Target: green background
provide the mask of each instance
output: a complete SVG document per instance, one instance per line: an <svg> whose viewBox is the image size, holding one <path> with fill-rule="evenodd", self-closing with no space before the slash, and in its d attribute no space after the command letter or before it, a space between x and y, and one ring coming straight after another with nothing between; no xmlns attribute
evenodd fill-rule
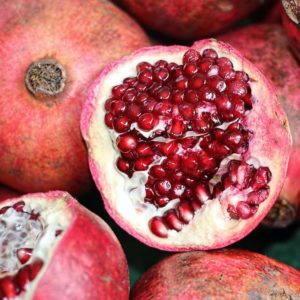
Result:
<svg viewBox="0 0 300 300"><path fill-rule="evenodd" d="M274 229L266 228L261 226L256 229L249 235L241 241L230 246L230 248L248 249L268 256L279 260L296 268L300 269L300 223L291 226L285 229ZM171 254L171 252L162 251L148 247L129 235L119 227L116 224L109 216L104 209L100 195L96 192L84 197L81 201L85 206L97 214L106 221L115 233L121 243L127 258L129 266L131 285L151 266L165 257Z"/></svg>

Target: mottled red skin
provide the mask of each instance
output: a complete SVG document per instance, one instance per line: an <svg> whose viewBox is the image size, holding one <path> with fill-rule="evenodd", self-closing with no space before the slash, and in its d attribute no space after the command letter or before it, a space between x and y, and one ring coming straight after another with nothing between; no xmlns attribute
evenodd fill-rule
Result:
<svg viewBox="0 0 300 300"><path fill-rule="evenodd" d="M231 44L238 49L264 73L273 83L276 89L279 100L283 106L288 117L293 139L293 146L286 180L277 204L270 213L266 224L277 227L284 227L292 223L296 216L296 212L299 208L300 204L300 106L300 100L299 96L300 90L300 69L296 60L289 50L288 42L281 26L273 24L255 25L246 27L221 36L220 39Z"/></svg>
<svg viewBox="0 0 300 300"><path fill-rule="evenodd" d="M115 0L133 15L143 24L149 28L163 34L171 37L185 40L198 38L203 36L208 37L216 33L223 31L255 10L258 6L262 4L262 1L256 0L243 1L235 0L221 1L223 0L175 0L171 1L165 0Z"/></svg>
<svg viewBox="0 0 300 300"><path fill-rule="evenodd" d="M46 199L50 202L55 202L55 199L63 197L67 204L67 211L72 213L72 219L69 225L63 233L61 239L56 246L48 264L41 269L35 288L30 299L37 300L45 299L50 300L57 300L59 295L59 300L79 299L94 300L96 299L127 300L129 295L129 280L128 267L125 255L115 235L109 227L104 221L81 205L73 198L65 192L56 191L43 194L30 194L17 198L3 202L3 206L8 205L29 198L42 198Z"/></svg>
<svg viewBox="0 0 300 300"><path fill-rule="evenodd" d="M0 202L10 198L12 198L20 196L20 193L14 190L8 188L4 186L0 185Z"/></svg>
<svg viewBox="0 0 300 300"><path fill-rule="evenodd" d="M300 60L300 4L298 4L297 11L298 9L297 22L293 21L287 14L285 10L286 9L282 9L282 19L283 27L285 28L285 32L289 40L291 49L293 50L295 56ZM290 0L286 1L287 0L282 0L283 4L285 2L293 1ZM294 1L295 3L298 1ZM295 14L297 14L296 11Z"/></svg>
<svg viewBox="0 0 300 300"><path fill-rule="evenodd" d="M242 250L220 250L222 251L204 252L191 252L176 254L169 257L163 260L148 270L132 288L130 300L147 300L145 299L160 300L165 299L172 300L177 300L224 299L237 299L241 300L258 299L298 299L300 292L300 271L262 255Z"/></svg>
<svg viewBox="0 0 300 300"><path fill-rule="evenodd" d="M0 72L1 91L0 100L0 126L1 130L0 143L0 182L22 192L41 192L56 189L65 190L78 196L91 188L92 182L88 166L86 149L80 134L79 123L81 108L86 96L87 88L98 72L108 63L136 49L149 44L147 37L138 25L122 11L106 0L67 0L63 1L18 0L14 1L0 1L0 55L1 59ZM26 71L31 63L42 58L53 58L59 61L66 70L67 80L65 90L54 98L43 98L37 99L26 89L24 81Z"/></svg>

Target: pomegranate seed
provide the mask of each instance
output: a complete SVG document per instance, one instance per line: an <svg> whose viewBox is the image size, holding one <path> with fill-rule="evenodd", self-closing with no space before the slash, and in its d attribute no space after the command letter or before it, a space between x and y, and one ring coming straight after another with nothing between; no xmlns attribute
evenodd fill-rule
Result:
<svg viewBox="0 0 300 300"><path fill-rule="evenodd" d="M191 63L187 63L183 65L183 71L184 75L187 75L185 76L190 77L198 72L198 68L196 63L194 62L189 62Z"/></svg>
<svg viewBox="0 0 300 300"><path fill-rule="evenodd" d="M179 183L176 183L172 185L172 189L171 191L170 198L173 199L180 198L183 194L185 191L185 187L184 185Z"/></svg>
<svg viewBox="0 0 300 300"><path fill-rule="evenodd" d="M153 72L153 76L154 80L158 82L162 82L166 81L169 77L169 73L168 69L160 67L156 67Z"/></svg>
<svg viewBox="0 0 300 300"><path fill-rule="evenodd" d="M150 97L148 93L144 92L139 92L141 93L138 93L136 98L136 102L140 103L144 103L145 101L149 99L149 97Z"/></svg>
<svg viewBox="0 0 300 300"><path fill-rule="evenodd" d="M22 264L25 264L30 258L32 254L33 249L29 248L22 248L18 249L16 253L19 260Z"/></svg>
<svg viewBox="0 0 300 300"><path fill-rule="evenodd" d="M213 133L215 138L218 140L221 140L223 138L224 134L224 130L218 128L216 129L215 129Z"/></svg>
<svg viewBox="0 0 300 300"><path fill-rule="evenodd" d="M162 101L162 102L157 103L155 107L154 106L154 111L158 114L164 116L170 115L172 111L172 106L170 102L166 101Z"/></svg>
<svg viewBox="0 0 300 300"><path fill-rule="evenodd" d="M37 276L43 265L43 261L39 259L36 259L34 262L29 265L30 267L30 273L29 271L30 280L36 279L34 278Z"/></svg>
<svg viewBox="0 0 300 300"><path fill-rule="evenodd" d="M167 66L167 70L170 72L176 69L177 67L178 69L178 65L176 63L172 62L173 63L169 63Z"/></svg>
<svg viewBox="0 0 300 300"><path fill-rule="evenodd" d="M185 100L191 103L195 103L199 101L199 97L197 93L195 93L197 92L193 90L189 90L185 93L184 98Z"/></svg>
<svg viewBox="0 0 300 300"><path fill-rule="evenodd" d="M164 218L170 229L175 229L173 230L180 231L182 229L183 225L179 218L178 217L176 212L173 208L172 210L167 211L164 216Z"/></svg>
<svg viewBox="0 0 300 300"><path fill-rule="evenodd" d="M182 76L177 77L174 84L175 84L175 87L179 90L184 90L186 89L188 85L188 81L186 77L185 79L185 77L181 75Z"/></svg>
<svg viewBox="0 0 300 300"><path fill-rule="evenodd" d="M145 201L153 203L153 198L154 200L155 195L152 189L151 188L146 186L145 191L146 193L145 197Z"/></svg>
<svg viewBox="0 0 300 300"><path fill-rule="evenodd" d="M220 94L216 97L215 101L218 111L221 113L227 112L231 110L233 106L231 102L226 94Z"/></svg>
<svg viewBox="0 0 300 300"><path fill-rule="evenodd" d="M137 81L136 77L128 77L124 79L123 82L124 84L128 84L129 87L131 87L135 86L138 81Z"/></svg>
<svg viewBox="0 0 300 300"><path fill-rule="evenodd" d="M193 49L188 49L190 50L186 51L183 57L183 62L184 64L189 63L190 63L198 61L201 57L200 53L197 51Z"/></svg>
<svg viewBox="0 0 300 300"><path fill-rule="evenodd" d="M233 131L235 132L225 132L224 137L223 135L223 140L224 144L230 148L231 150L235 150L240 145L243 140L243 137L241 133L237 131Z"/></svg>
<svg viewBox="0 0 300 300"><path fill-rule="evenodd" d="M170 191L172 187L171 182L169 180L165 179L157 182L156 181L155 187L155 191L158 196L162 196L167 195Z"/></svg>
<svg viewBox="0 0 300 300"><path fill-rule="evenodd" d="M204 171L213 171L217 166L215 158L208 155L206 152L203 151L199 153L198 161L199 165L199 167Z"/></svg>
<svg viewBox="0 0 300 300"><path fill-rule="evenodd" d="M207 85L211 88L220 93L225 91L226 89L226 84L224 80L221 77L217 76L210 76L207 81Z"/></svg>
<svg viewBox="0 0 300 300"><path fill-rule="evenodd" d="M149 225L151 232L159 237L164 238L168 237L168 229L165 223L161 217L156 217L152 218Z"/></svg>
<svg viewBox="0 0 300 300"><path fill-rule="evenodd" d="M148 112L149 113L153 111L158 102L154 99L153 98L149 98L144 102L143 103L144 112Z"/></svg>
<svg viewBox="0 0 300 300"><path fill-rule="evenodd" d="M206 58L217 59L218 57L218 55L216 51L212 49L205 49L202 54L203 57Z"/></svg>
<svg viewBox="0 0 300 300"><path fill-rule="evenodd" d="M142 158L138 158L134 163L134 167L135 171L144 171L148 169L148 167L153 161L154 160L153 157L144 157Z"/></svg>
<svg viewBox="0 0 300 300"><path fill-rule="evenodd" d="M177 151L178 147L178 146L177 142L173 141L170 142L166 143L165 142L162 146L160 150L161 150L161 153L165 156L169 156L167 155L173 154Z"/></svg>
<svg viewBox="0 0 300 300"><path fill-rule="evenodd" d="M196 145L199 140L199 138L197 137L191 137L193 136L185 138L184 138L180 140L180 142L181 146L185 149L192 148Z"/></svg>
<svg viewBox="0 0 300 300"><path fill-rule="evenodd" d="M131 134L123 134L119 136L118 137L116 141L117 146L121 152L125 152L124 153L132 151L137 147L137 140L135 136Z"/></svg>
<svg viewBox="0 0 300 300"><path fill-rule="evenodd" d="M186 120L191 120L193 117L195 113L195 110L192 104L188 103L183 103L178 106L179 110L180 113L182 117Z"/></svg>
<svg viewBox="0 0 300 300"><path fill-rule="evenodd" d="M195 179L189 177L185 177L187 178L184 178L184 181L187 186L193 186L195 183Z"/></svg>
<svg viewBox="0 0 300 300"><path fill-rule="evenodd" d="M230 81L235 79L236 77L236 73L232 68L228 67L221 67L219 70L219 74L221 77L227 81Z"/></svg>
<svg viewBox="0 0 300 300"><path fill-rule="evenodd" d="M124 173L130 174L131 166L130 162L121 158L118 158L117 162L117 166L120 171Z"/></svg>
<svg viewBox="0 0 300 300"><path fill-rule="evenodd" d="M142 62L138 64L136 70L137 68L137 73L141 73L143 71L148 70L152 70L152 65L150 63L146 62Z"/></svg>
<svg viewBox="0 0 300 300"><path fill-rule="evenodd" d="M137 146L136 150L137 154L142 157L146 156L150 156L154 155L154 153L150 146L148 145L150 144L145 143L141 143Z"/></svg>
<svg viewBox="0 0 300 300"><path fill-rule="evenodd" d="M172 179L177 182L180 182L182 180L183 176L183 172L181 171L177 171L172 175Z"/></svg>
<svg viewBox="0 0 300 300"><path fill-rule="evenodd" d="M211 194L208 185L204 183L198 183L196 187L195 188L195 194L197 198L201 203L205 203L207 201L211 199Z"/></svg>
<svg viewBox="0 0 300 300"><path fill-rule="evenodd" d="M233 65L231 61L226 57L221 57L217 59L216 62L217 63L219 67L226 68L233 68Z"/></svg>
<svg viewBox="0 0 300 300"><path fill-rule="evenodd" d="M251 208L248 203L244 202L245 201L241 201L239 202L238 203L236 209L237 216L241 218L242 219L247 219L252 216L252 213Z"/></svg>
<svg viewBox="0 0 300 300"><path fill-rule="evenodd" d="M172 94L171 99L173 103L177 103L177 104L185 102L184 101L184 92L177 90L173 91Z"/></svg>
<svg viewBox="0 0 300 300"><path fill-rule="evenodd" d="M210 102L214 101L216 97L216 95L213 89L207 86L206 86L202 88L201 88L198 93L199 98L201 101L205 101Z"/></svg>
<svg viewBox="0 0 300 300"><path fill-rule="evenodd" d="M156 203L158 207L163 207L167 205L169 201L169 198L165 196L160 196L162 197L157 197L155 201L155 203Z"/></svg>
<svg viewBox="0 0 300 300"><path fill-rule="evenodd" d="M189 88L196 90L201 88L204 84L205 80L205 77L201 74L196 74L192 76L189 80L188 84Z"/></svg>
<svg viewBox="0 0 300 300"><path fill-rule="evenodd" d="M114 100L110 98L111 99L107 99L104 106L106 111L110 111L111 107L111 104Z"/></svg>
<svg viewBox="0 0 300 300"><path fill-rule="evenodd" d="M6 207L2 207L0 210L0 214L5 214L6 212L10 207L11 206L4 206Z"/></svg>
<svg viewBox="0 0 300 300"><path fill-rule="evenodd" d="M123 95L125 92L129 87L127 84L120 84L122 85L118 85L114 87L113 86L112 93L113 97L116 99L120 99Z"/></svg>
<svg viewBox="0 0 300 300"><path fill-rule="evenodd" d="M168 158L163 161L163 166L166 170L170 171L174 171L178 169L180 165L180 159L179 155L173 154L172 154L168 156Z"/></svg>
<svg viewBox="0 0 300 300"><path fill-rule="evenodd" d="M147 87L147 85L142 83L138 83L134 86L137 92L142 92L146 91Z"/></svg>
<svg viewBox="0 0 300 300"><path fill-rule="evenodd" d="M185 172L187 174L193 174L193 173L199 166L198 161L197 154L191 154L187 156L184 156L182 159L182 164L181 162L183 172Z"/></svg>
<svg viewBox="0 0 300 300"><path fill-rule="evenodd" d="M145 85L150 86L152 84L153 80L153 74L151 70L146 69L146 70L141 71L138 75L139 76L137 76L140 83L144 83Z"/></svg>
<svg viewBox="0 0 300 300"><path fill-rule="evenodd" d="M173 119L171 125L171 126L168 130L168 132L169 136L173 138L177 138L183 136L185 134L186 130L186 129L185 125L183 121L179 119Z"/></svg>
<svg viewBox="0 0 300 300"><path fill-rule="evenodd" d="M259 189L261 190L254 191L248 194L247 204L248 203L252 205L258 205L263 202L267 199L269 194L269 190L267 189Z"/></svg>
<svg viewBox="0 0 300 300"><path fill-rule="evenodd" d="M164 60L159 60L153 65L156 67L166 68L168 66L168 62Z"/></svg>
<svg viewBox="0 0 300 300"><path fill-rule="evenodd" d="M159 89L157 93L157 98L162 101L163 100L169 100L171 96L171 91L169 87L163 87Z"/></svg>
<svg viewBox="0 0 300 300"><path fill-rule="evenodd" d="M135 89L131 88L129 88L124 94L122 98L123 101L126 102L134 102L136 98L137 92Z"/></svg>
<svg viewBox="0 0 300 300"><path fill-rule="evenodd" d="M12 206L17 212L23 212L23 209L25 205L25 202L24 201L20 201L16 203Z"/></svg>
<svg viewBox="0 0 300 300"><path fill-rule="evenodd" d="M235 98L232 101L233 105L233 109L232 111L233 115L237 118L242 118L244 116L245 112L245 106L244 102L241 99Z"/></svg>
<svg viewBox="0 0 300 300"><path fill-rule="evenodd" d="M21 290L25 290L25 287L30 280L29 277L30 277L29 272L30 272L29 265L25 265L25 266L21 268L18 272L16 276L16 281L18 285Z"/></svg>
<svg viewBox="0 0 300 300"><path fill-rule="evenodd" d="M238 217L236 209L233 205L229 204L227 210L227 211L229 214L231 218L236 220L239 219L239 215Z"/></svg>
<svg viewBox="0 0 300 300"><path fill-rule="evenodd" d="M157 123L157 121L153 114L151 113L145 113L141 115L138 120L138 125L140 129L145 131L149 131L153 129Z"/></svg>
<svg viewBox="0 0 300 300"><path fill-rule="evenodd" d="M242 81L247 82L249 81L249 77L248 74L243 71L237 71L236 74L236 80L238 80Z"/></svg>
<svg viewBox="0 0 300 300"><path fill-rule="evenodd" d="M226 157L227 156L231 154L231 150L224 145L217 141L213 141L209 146L208 149L210 154L215 157L220 158Z"/></svg>
<svg viewBox="0 0 300 300"><path fill-rule="evenodd" d="M251 181L250 186L253 190L257 190L262 188L263 187L267 186L271 179L271 173L268 167L259 167L256 173L253 177Z"/></svg>
<svg viewBox="0 0 300 300"><path fill-rule="evenodd" d="M8 299L16 297L17 295L16 287L11 276L7 276L3 278L1 278L0 283L0 292L1 290L5 297L5 299Z"/></svg>
<svg viewBox="0 0 300 300"><path fill-rule="evenodd" d="M105 122L106 126L112 129L113 127L113 122L114 118L112 114L110 113L106 113L105 116Z"/></svg>
<svg viewBox="0 0 300 300"><path fill-rule="evenodd" d="M151 167L149 171L149 174L155 178L156 178L160 179L165 177L166 176L166 172L162 166L160 165L155 165Z"/></svg>
<svg viewBox="0 0 300 300"><path fill-rule="evenodd" d="M134 104L130 104L126 109L126 113L127 117L133 121L136 121L141 114L142 112L140 106L137 106L139 105L132 103Z"/></svg>
<svg viewBox="0 0 300 300"><path fill-rule="evenodd" d="M129 119L125 116L124 116L114 119L113 126L116 132L121 133L128 131L131 125L131 123Z"/></svg>
<svg viewBox="0 0 300 300"><path fill-rule="evenodd" d="M201 133L205 133L209 132L212 128L213 124L211 122L210 114L206 112L203 112L200 117L195 117L192 121L192 127L194 131Z"/></svg>
<svg viewBox="0 0 300 300"><path fill-rule="evenodd" d="M178 204L177 209L180 220L187 224L188 223L193 219L194 213L193 209L189 203L188 201L183 200Z"/></svg>
<svg viewBox="0 0 300 300"><path fill-rule="evenodd" d="M242 81L238 81L236 80L228 83L228 88L227 86L228 94L233 96L236 95L242 97L246 96L247 92L247 84Z"/></svg>
<svg viewBox="0 0 300 300"><path fill-rule="evenodd" d="M209 71L211 67L214 64L214 60L213 59L205 58L207 59L203 59L200 61L198 63L199 72L203 74L205 74Z"/></svg>

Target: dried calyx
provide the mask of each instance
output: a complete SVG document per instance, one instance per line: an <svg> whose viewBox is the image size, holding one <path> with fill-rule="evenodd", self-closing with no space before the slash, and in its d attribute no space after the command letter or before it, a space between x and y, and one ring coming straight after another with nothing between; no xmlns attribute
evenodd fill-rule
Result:
<svg viewBox="0 0 300 300"><path fill-rule="evenodd" d="M106 203L106 207L119 224L146 243L164 249L210 248L233 242L255 226L264 211L274 199L275 182L281 185L278 172L286 172L287 157L278 159L283 168L279 171L270 158L283 151L277 147L268 151L262 144L262 136L273 146L281 139L286 140L287 154L290 142L285 117L275 100L268 84L259 72L227 45L211 40L197 42L191 49L176 46L145 48L127 58L107 67L96 82L82 116L82 132L90 150L90 161L92 173ZM265 126L272 120L276 133L270 133ZM102 117L103 122L99 131L99 121ZM224 235L219 237L221 227Z"/></svg>

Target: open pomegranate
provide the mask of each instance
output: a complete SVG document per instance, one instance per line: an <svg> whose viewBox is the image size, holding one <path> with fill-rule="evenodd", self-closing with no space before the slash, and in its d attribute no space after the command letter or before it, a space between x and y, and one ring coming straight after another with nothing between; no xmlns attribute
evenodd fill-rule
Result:
<svg viewBox="0 0 300 300"><path fill-rule="evenodd" d="M131 292L130 300L147 299L151 299L155 300L164 299L174 300L221 299L276 299L280 300L289 299L298 299L300 294L300 272L293 268L263 255L247 251L233 250L226 250L206 252L192 252L175 254L163 260L149 269L135 284Z"/></svg>
<svg viewBox="0 0 300 300"><path fill-rule="evenodd" d="M50 192L46 193L29 194L18 198L10 199L0 203L0 299L34 299L38 300L45 299L49 300L60 299L128 299L129 289L129 279L126 259L121 247L114 234L104 221L82 206L66 192Z"/></svg>
<svg viewBox="0 0 300 300"><path fill-rule="evenodd" d="M300 4L298 0L282 0L282 4L284 9L282 11L282 19L286 34L288 36L291 48L293 51L296 57L300 60Z"/></svg>
<svg viewBox="0 0 300 300"><path fill-rule="evenodd" d="M153 30L171 37L185 40L198 38L204 36L209 37L213 34L222 32L234 24L248 15L264 3L271 2L268 0L252 0L248 1L230 0L175 0L171 1L165 0L114 0L138 19L144 25Z"/></svg>
<svg viewBox="0 0 300 300"><path fill-rule="evenodd" d="M91 188L92 182L88 166L86 149L80 133L79 123L82 104L86 96L87 87L106 64L143 46L149 45L148 39L138 25L124 13L108 1L82 0L16 0L12 1L0 1L0 38L1 42L0 53L1 60L0 69L1 92L0 99L0 125L1 129L0 142L0 182L22 192L38 192L56 189L65 190L74 194L82 194Z"/></svg>
<svg viewBox="0 0 300 300"><path fill-rule="evenodd" d="M295 220L300 204L300 101L300 85L299 81L300 75L300 69L296 60L290 51L287 39L281 26L275 24L271 25L261 24L263 25L256 25L248 26L242 29L236 30L221 36L219 38L235 47L241 51L243 55L256 65L274 85L279 100L287 114L293 139L293 147L285 183L278 200L271 210L264 222L265 224L275 227L285 227L291 224Z"/></svg>
<svg viewBox="0 0 300 300"><path fill-rule="evenodd" d="M197 42L190 48L179 46L145 48L106 67L93 86L83 111L81 123L82 132L88 146L90 167L94 179L103 197L107 210L119 225L144 243L161 249L181 251L188 249L208 249L222 247L237 241L250 232L264 217L278 196L285 177L290 147L290 135L286 117L278 103L273 89L259 70L228 45L212 39Z"/></svg>

